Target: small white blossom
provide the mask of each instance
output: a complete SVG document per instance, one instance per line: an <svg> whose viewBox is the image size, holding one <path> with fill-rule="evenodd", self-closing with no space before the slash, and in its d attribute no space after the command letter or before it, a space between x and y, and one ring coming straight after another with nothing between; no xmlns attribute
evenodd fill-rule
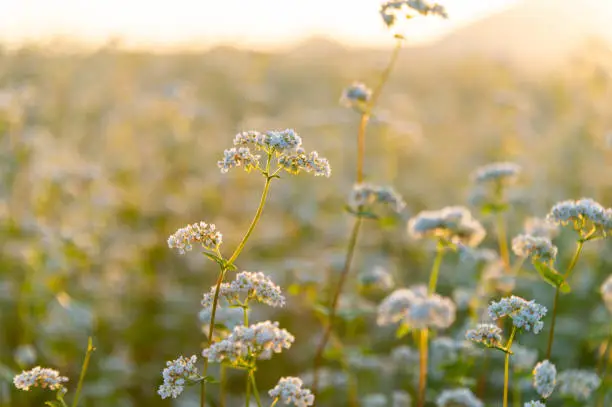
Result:
<svg viewBox="0 0 612 407"><path fill-rule="evenodd" d="M56 370L48 368L43 368L39 366L27 371L23 371L14 377L13 382L16 388L27 392L32 387L39 387L43 389L48 389L53 391L60 390L64 390L64 383L68 382L68 378L60 375L60 373Z"/></svg>
<svg viewBox="0 0 612 407"><path fill-rule="evenodd" d="M555 238L559 233L559 226L549 220L535 217L530 217L525 220L524 225L524 230L525 234L530 235L536 237L541 237L551 239Z"/></svg>
<svg viewBox="0 0 612 407"><path fill-rule="evenodd" d="M390 28L394 26L398 16L404 19L414 18L413 11L421 15L436 15L446 19L448 16L444 7L436 3L433 4L425 0L389 0L382 4L379 12L386 26Z"/></svg>
<svg viewBox="0 0 612 407"><path fill-rule="evenodd" d="M224 299L231 305L236 305L240 302L255 300L273 307L281 307L285 305L285 297L282 295L281 288L262 272L250 272L244 271L237 274L235 279L230 283L224 283L220 286L219 297ZM202 305L206 310L212 307L216 287L211 287L210 291L204 294Z"/></svg>
<svg viewBox="0 0 612 407"><path fill-rule="evenodd" d="M199 372L196 366L197 361L197 357L194 355L188 358L181 356L177 359L166 363L167 367L163 370L162 374L164 382L158 389L158 394L164 399L171 397L176 398L182 393L186 384L191 380L196 380L200 378Z"/></svg>
<svg viewBox="0 0 612 407"><path fill-rule="evenodd" d="M273 130L262 133L255 131L248 131L240 133L236 135L233 144L236 146L247 146L252 145L256 149L270 152L274 151L278 154L289 154L295 152L302 144L302 138L292 129L287 129L283 130Z"/></svg>
<svg viewBox="0 0 612 407"><path fill-rule="evenodd" d="M284 377L279 380L277 385L271 390L269 392L270 397L274 399L278 399L283 403L287 405L293 405L297 407L306 407L314 405L314 396L310 390L303 388L303 382L300 378L294 377Z"/></svg>
<svg viewBox="0 0 612 407"><path fill-rule="evenodd" d="M477 220L473 218L470 212L467 208L459 206L453 206L434 211L422 211L408 221L408 233L414 238L419 239L427 237L433 237L443 239L450 242L467 246L474 247L481 243L487 233L484 228Z"/></svg>
<svg viewBox="0 0 612 407"><path fill-rule="evenodd" d="M406 205L401 196L394 190L390 187L384 187L368 184L355 184L349 198L349 205L353 210L357 210L362 207L366 207L373 204L386 204L392 207L395 212L399 213L404 209Z"/></svg>
<svg viewBox="0 0 612 407"><path fill-rule="evenodd" d="M393 277L391 273L383 267L377 266L372 269L361 273L358 276L359 287L363 290L373 290L381 292L389 292L395 285Z"/></svg>
<svg viewBox="0 0 612 407"><path fill-rule="evenodd" d="M216 230L216 226L213 224L208 224L204 222L198 222L187 226L178 230L168 238L168 244L169 248L174 248L178 249L179 253L183 254L188 251L192 250L194 244L200 244L204 249L212 251L218 248L222 243L222 234Z"/></svg>
<svg viewBox="0 0 612 407"><path fill-rule="evenodd" d="M601 380L598 375L592 372L583 370L567 370L560 373L557 379L558 385L557 389L562 396L568 396L580 401L586 401L591 395L601 384Z"/></svg>
<svg viewBox="0 0 612 407"><path fill-rule="evenodd" d="M545 315L547 311L546 307L536 303L534 300L528 301L520 297L514 296L503 298L499 301L491 303L488 309L489 315L494 321L507 316L511 318L514 326L536 334L542 330L544 324L541 320Z"/></svg>
<svg viewBox="0 0 612 407"><path fill-rule="evenodd" d="M590 198L583 198L577 201L569 200L560 202L554 205L547 217L548 220L554 223L564 225L571 224L575 230L583 236L596 237L606 237L612 233L612 208L605 209L602 205Z"/></svg>
<svg viewBox="0 0 612 407"><path fill-rule="evenodd" d="M466 333L466 339L477 343L481 343L489 347L501 346L502 338L502 330L495 325L491 324L480 324L474 329L468 330Z"/></svg>
<svg viewBox="0 0 612 407"><path fill-rule="evenodd" d="M364 84L359 82L355 82L347 88L345 88L340 99L341 104L346 107L362 107L367 104L371 97L372 91Z"/></svg>
<svg viewBox="0 0 612 407"><path fill-rule="evenodd" d="M554 262L558 250L556 246L552 244L551 240L547 237L537 237L525 234L522 234L515 237L512 241L512 248L515 254L520 257L530 257L535 261Z"/></svg>
<svg viewBox="0 0 612 407"><path fill-rule="evenodd" d="M242 147L238 148L232 148L224 150L224 157L217 164L222 173L227 173L231 169L237 167L243 167L248 172L259 167L259 162L260 156L253 154L248 147Z"/></svg>
<svg viewBox="0 0 612 407"><path fill-rule="evenodd" d="M612 275L610 275L604 282L601 287L600 290L602 296L607 308L611 313L612 311Z"/></svg>
<svg viewBox="0 0 612 407"><path fill-rule="evenodd" d="M309 173L314 173L315 176L324 176L328 178L331 176L331 168L327 159L319 156L317 152L313 151L307 154L304 149L298 148L294 153L283 155L279 157L279 165L287 172L293 174L298 174L302 171Z"/></svg>
<svg viewBox="0 0 612 407"><path fill-rule="evenodd" d="M533 370L533 385L539 395L543 398L548 398L554 390L557 382L557 371L555 365L546 360L536 364Z"/></svg>
<svg viewBox="0 0 612 407"><path fill-rule="evenodd" d="M492 181L507 184L514 183L517 179L521 171L521 167L517 164L509 162L496 162L478 168L473 175L474 180L479 183L488 182Z"/></svg>
<svg viewBox="0 0 612 407"><path fill-rule="evenodd" d="M444 390L438 397L436 401L437 407L482 407L484 406L483 402L476 397L469 389L465 388L461 388L457 389L449 390Z"/></svg>

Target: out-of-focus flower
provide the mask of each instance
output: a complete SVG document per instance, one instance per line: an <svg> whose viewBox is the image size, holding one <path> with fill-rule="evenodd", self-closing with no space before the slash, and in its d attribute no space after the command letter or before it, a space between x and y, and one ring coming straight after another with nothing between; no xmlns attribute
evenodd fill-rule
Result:
<svg viewBox="0 0 612 407"><path fill-rule="evenodd" d="M180 255L192 250L194 244L200 244L205 250L214 251L222 244L222 234L216 230L216 226L213 224L208 224L204 222L198 222L177 230L175 233L168 238L168 244L169 248L175 248L179 251Z"/></svg>
<svg viewBox="0 0 612 407"><path fill-rule="evenodd" d="M481 243L485 236L486 232L482 225L477 220L473 218L470 212L467 208L459 206L453 206L434 211L422 211L408 221L408 231L410 236L417 239L428 237L438 238L446 241L471 247L476 246Z"/></svg>
<svg viewBox="0 0 612 407"><path fill-rule="evenodd" d="M515 342L512 347L513 356L512 357L512 364L513 368L517 371L526 371L531 370L538 358L538 353L536 349L531 349L521 345Z"/></svg>
<svg viewBox="0 0 612 407"><path fill-rule="evenodd" d="M394 190L390 187L385 187L368 184L356 184L353 189L349 198L349 206L356 211L360 208L369 206L375 204L386 204L393 208L395 212L399 213L404 209L406 205L401 196Z"/></svg>
<svg viewBox="0 0 612 407"><path fill-rule="evenodd" d="M473 177L474 181L478 183L493 182L504 184L510 184L516 182L521 171L521 167L517 164L510 162L496 162L480 167L474 172Z"/></svg>
<svg viewBox="0 0 612 407"><path fill-rule="evenodd" d="M554 390L557 382L557 371L555 365L546 360L545 360L535 365L533 372L533 385L538 394L543 398L548 398Z"/></svg>
<svg viewBox="0 0 612 407"><path fill-rule="evenodd" d="M411 395L407 392L405 391L397 390L392 393L391 407L411 407L412 405L412 399Z"/></svg>
<svg viewBox="0 0 612 407"><path fill-rule="evenodd" d="M479 293L483 295L494 293L510 293L515 288L516 282L516 278L514 275L510 274L505 271L505 266L502 260L498 259L497 261L487 264L482 274L479 287Z"/></svg>
<svg viewBox="0 0 612 407"><path fill-rule="evenodd" d="M303 388L303 382L300 378L294 377L282 377L274 388L269 391L269 394L272 399L277 399L286 405L293 405L297 407L306 407L314 405L314 401L315 397L309 389Z"/></svg>
<svg viewBox="0 0 612 407"><path fill-rule="evenodd" d="M531 401L524 403L524 407L547 407L542 402L538 401Z"/></svg>
<svg viewBox="0 0 612 407"><path fill-rule="evenodd" d="M358 279L360 291L372 292L371 291L386 293L391 290L395 285L393 277L391 273L383 267L377 266L372 269L363 272L358 275Z"/></svg>
<svg viewBox="0 0 612 407"><path fill-rule="evenodd" d="M520 257L530 257L535 261L554 262L558 250L556 246L552 244L551 240L547 237L537 237L525 234L522 234L515 237L512 241L512 248L515 254Z"/></svg>
<svg viewBox="0 0 612 407"><path fill-rule="evenodd" d="M344 89L340 99L340 102L343 106L348 107L361 109L365 108L371 97L372 91L364 84L359 82L355 82L348 87Z"/></svg>
<svg viewBox="0 0 612 407"><path fill-rule="evenodd" d="M188 382L200 379L199 371L196 366L197 361L197 357L194 355L188 358L181 356L177 359L166 363L167 367L163 370L162 374L164 382L158 389L158 393L161 397L163 399L171 397L174 398L178 397L183 391L185 386Z"/></svg>
<svg viewBox="0 0 612 407"><path fill-rule="evenodd" d="M457 388L459 389L445 390L441 392L436 401L437 407L482 407L484 406L483 402L476 397L469 389L465 388Z"/></svg>
<svg viewBox="0 0 612 407"><path fill-rule="evenodd" d="M588 400L591 395L601 384L601 379L593 372L582 370L565 370L558 375L557 379L558 387L557 386L558 391L562 396L571 397L582 402Z"/></svg>
<svg viewBox="0 0 612 407"><path fill-rule="evenodd" d="M471 329L466 332L466 339L470 340L477 343L481 343L489 347L494 347L501 346L502 338L502 330L495 325L491 324L479 324L475 329Z"/></svg>
<svg viewBox="0 0 612 407"><path fill-rule="evenodd" d="M14 377L13 382L16 388L27 392L32 387L37 387L54 391L59 390L65 390L64 385L68 380L68 378L60 375L60 373L56 370L48 368L43 368L39 366L27 371L23 371Z"/></svg>
<svg viewBox="0 0 612 407"><path fill-rule="evenodd" d="M364 407L387 407L387 397L383 394L377 393L373 393L364 396L361 400L361 405Z"/></svg>
<svg viewBox="0 0 612 407"><path fill-rule="evenodd" d="M535 217L530 217L525 220L524 225L524 230L525 234L530 235L536 237L540 237L544 238L553 239L559 234L559 226L546 219L539 218Z"/></svg>
<svg viewBox="0 0 612 407"><path fill-rule="evenodd" d="M425 0L391 0L383 3L380 8L380 14L386 26L390 28L394 26L398 17L405 19L409 19L415 16L414 12L421 15L436 15L443 18L447 18L448 16L444 7L436 3L431 3Z"/></svg>
<svg viewBox="0 0 612 407"><path fill-rule="evenodd" d="M524 329L535 334L539 333L543 327L542 319L545 315L547 311L546 307L536 303L534 300L528 301L520 297L514 296L503 298L499 301L491 303L488 309L489 314L492 319L496 320L507 316L511 318L514 326L520 329Z"/></svg>

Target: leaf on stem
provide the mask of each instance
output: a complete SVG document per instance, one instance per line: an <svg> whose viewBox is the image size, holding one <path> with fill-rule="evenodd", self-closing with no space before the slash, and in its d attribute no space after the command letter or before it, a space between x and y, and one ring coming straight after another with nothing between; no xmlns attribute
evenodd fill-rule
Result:
<svg viewBox="0 0 612 407"><path fill-rule="evenodd" d="M554 287L559 288L561 292L565 293L569 293L571 289L569 285L565 280L562 274L560 273L547 263L543 262L534 261L533 263L536 269L544 281L545 281Z"/></svg>

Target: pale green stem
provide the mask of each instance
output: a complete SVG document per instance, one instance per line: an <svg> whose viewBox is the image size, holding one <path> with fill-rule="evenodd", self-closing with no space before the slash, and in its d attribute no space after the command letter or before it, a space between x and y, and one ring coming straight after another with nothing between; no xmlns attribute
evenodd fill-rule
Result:
<svg viewBox="0 0 612 407"><path fill-rule="evenodd" d="M497 213L497 226L498 240L500 253L505 269L507 272L511 271L510 262L510 256L507 238L506 225L503 212Z"/></svg>
<svg viewBox="0 0 612 407"><path fill-rule="evenodd" d="M227 366L223 364L222 364L220 368L220 407L225 407L226 404L227 388L226 382L227 378Z"/></svg>
<svg viewBox="0 0 612 407"><path fill-rule="evenodd" d="M254 373L254 369L249 371L249 375L252 385L253 391L256 401L258 407L262 407L256 382Z"/></svg>
<svg viewBox="0 0 612 407"><path fill-rule="evenodd" d="M275 398L270 406L271 407L275 407L277 403L280 400L277 398Z"/></svg>
<svg viewBox="0 0 612 407"><path fill-rule="evenodd" d="M425 398L427 379L428 348L428 330L429 329L425 328L420 331L419 349L420 357L419 371L418 394L418 407L422 407L425 406Z"/></svg>
<svg viewBox="0 0 612 407"><path fill-rule="evenodd" d="M82 366L78 383L74 398L72 403L72 407L76 407L78 404L84 380L88 367L91 355L91 354L95 349L93 346L92 339L90 336L88 339L88 344L84 360Z"/></svg>
<svg viewBox="0 0 612 407"><path fill-rule="evenodd" d="M510 352L514 338L516 334L516 328L517 327L513 326L510 337L506 346L505 360L504 377L504 388L503 403L503 407L508 407L508 399L509 377L509 370L510 356Z"/></svg>
<svg viewBox="0 0 612 407"><path fill-rule="evenodd" d="M516 407L520 407L522 406L521 399L521 389L517 380L514 378L515 379L512 387L513 389L513 406Z"/></svg>
<svg viewBox="0 0 612 407"><path fill-rule="evenodd" d="M428 288L428 292L430 295L436 292L437 284L440 270L440 266L441 266L444 253L444 248L440 242L437 247L436 257L435 257L434 261L430 275Z"/></svg>
<svg viewBox="0 0 612 407"><path fill-rule="evenodd" d="M251 394L251 388L250 375L247 375L246 378L246 407L249 407L250 403Z"/></svg>

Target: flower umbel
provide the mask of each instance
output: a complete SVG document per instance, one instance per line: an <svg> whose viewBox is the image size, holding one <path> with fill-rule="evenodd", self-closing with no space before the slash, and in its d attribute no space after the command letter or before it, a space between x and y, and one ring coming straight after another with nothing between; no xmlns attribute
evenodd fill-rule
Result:
<svg viewBox="0 0 612 407"><path fill-rule="evenodd" d="M314 405L314 396L310 390L303 387L303 382L300 378L294 377L282 377L274 388L269 391L269 394L271 398L280 400L283 403L287 405L293 405L297 407L306 407Z"/></svg>
<svg viewBox="0 0 612 407"><path fill-rule="evenodd" d="M27 392L32 387L39 387L43 389L48 389L53 391L58 390L64 390L64 383L68 382L68 378L60 375L60 373L56 370L48 368L43 368L39 366L27 371L23 371L14 377L13 382L16 388Z"/></svg>
<svg viewBox="0 0 612 407"><path fill-rule="evenodd" d="M493 182L508 184L514 183L517 179L521 171L521 167L517 164L510 162L497 162L495 163L488 164L479 168L474 172L473 177L474 181L478 183Z"/></svg>
<svg viewBox="0 0 612 407"><path fill-rule="evenodd" d="M528 301L520 297L514 296L503 298L499 301L491 303L488 309L489 314L492 319L496 320L507 316L511 318L514 326L536 334L542 330L544 324L541 320L545 315L547 311L546 307L536 303L534 300Z"/></svg>
<svg viewBox="0 0 612 407"><path fill-rule="evenodd" d="M588 400L591 395L601 384L601 379L593 372L582 370L567 370L559 373L557 380L559 393L563 396L571 397L582 402Z"/></svg>
<svg viewBox="0 0 612 407"><path fill-rule="evenodd" d="M178 397L183 391L186 384L190 381L196 381L201 379L199 372L195 365L197 361L197 357L194 355L188 358L181 356L177 359L166 363L167 367L163 370L162 374L164 382L158 389L158 393L161 397L163 399L171 397L174 398Z"/></svg>
<svg viewBox="0 0 612 407"><path fill-rule="evenodd" d="M472 247L476 246L481 243L485 236L486 232L482 225L477 220L473 218L470 212L467 208L459 206L453 206L434 211L422 211L414 217L408 222L408 231L411 236L418 239L426 237L435 237L456 244L460 244Z"/></svg>
<svg viewBox="0 0 612 407"><path fill-rule="evenodd" d="M533 384L535 389L540 396L545 399L549 397L555 389L557 373L555 365L547 360L537 363L533 370Z"/></svg>
<svg viewBox="0 0 612 407"><path fill-rule="evenodd" d="M223 283L220 287L219 296L224 299L231 305L238 305L245 304L252 300L266 304L273 307L282 307L285 303L285 298L282 294L280 287L262 272L250 272L244 271L236 275L236 278L230 283ZM213 303L215 287L211 287L210 292L204 294L202 305L206 309L211 308Z"/></svg>
<svg viewBox="0 0 612 407"><path fill-rule="evenodd" d="M483 402L476 397L469 389L465 388L457 388L459 389L448 390L444 390L438 397L436 401L437 407L454 407L458 406L465 407L482 407L484 406Z"/></svg>
<svg viewBox="0 0 612 407"><path fill-rule="evenodd" d="M168 244L169 248L176 248L181 255L192 250L194 244L200 244L205 250L214 251L222 244L222 234L216 230L216 226L213 224L208 224L204 222L198 222L177 230L175 233L168 238Z"/></svg>
<svg viewBox="0 0 612 407"><path fill-rule="evenodd" d="M554 262L558 250L556 246L552 244L551 240L547 237L537 237L525 234L521 234L512 239L512 248L515 254L520 257L530 257L535 261Z"/></svg>
<svg viewBox="0 0 612 407"><path fill-rule="evenodd" d="M395 25L395 24L399 15L407 20L415 16L414 12L421 15L437 15L443 18L447 18L448 16L444 7L436 3L432 4L425 0L390 0L382 4L379 12L386 26L390 28Z"/></svg>
<svg viewBox="0 0 612 407"><path fill-rule="evenodd" d="M391 187L385 187L368 184L355 184L349 198L349 205L354 210L374 204L388 204L395 212L399 213L404 209L406 205L402 197Z"/></svg>
<svg viewBox="0 0 612 407"><path fill-rule="evenodd" d="M553 223L564 225L570 225L580 234L581 238L585 240L609 236L612 232L612 208L607 209L597 202L589 198L583 198L577 201L569 200L560 202L554 205L546 218Z"/></svg>
<svg viewBox="0 0 612 407"><path fill-rule="evenodd" d="M491 324L480 324L474 329L468 330L466 333L466 339L470 340L477 343L481 343L488 347L497 347L501 346L502 338L502 330L495 325Z"/></svg>

